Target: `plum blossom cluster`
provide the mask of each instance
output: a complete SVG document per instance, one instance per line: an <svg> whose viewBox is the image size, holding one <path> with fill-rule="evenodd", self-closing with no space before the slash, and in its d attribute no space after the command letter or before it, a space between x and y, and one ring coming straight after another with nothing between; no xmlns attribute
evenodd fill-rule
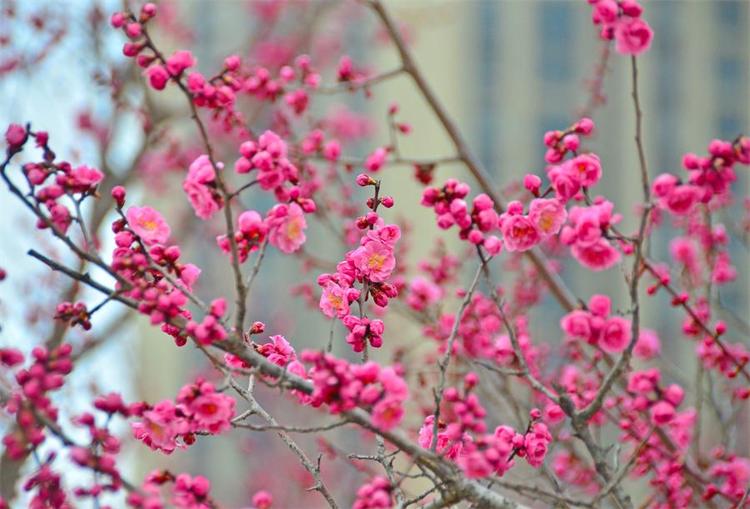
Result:
<svg viewBox="0 0 750 509"><path fill-rule="evenodd" d="M298 357L294 348L284 336L280 335L274 335L269 338L271 340L261 344L254 342L249 343L255 351L276 365L285 368L285 371L304 379L308 378L307 370ZM227 353L224 357L226 364L230 367L236 369L248 369L252 367L239 357L235 355ZM301 404L310 404L310 397L304 392L293 388L292 392ZM255 322L250 329L249 335L260 334L264 332L266 326L261 322Z"/></svg>
<svg viewBox="0 0 750 509"><path fill-rule="evenodd" d="M18 390L14 390L5 406L5 410L14 416L17 426L11 428L1 441L10 459L19 460L34 452L45 440L43 418L52 422L57 422L58 410L49 397L50 393L62 387L64 383L64 378L73 370L73 363L71 359L72 345L65 343L53 349L38 346L32 350L33 361L29 367L17 369L15 373L15 381L18 385ZM24 355L18 350L4 347L0 352L0 362L8 368L14 367L24 362Z"/></svg>
<svg viewBox="0 0 750 509"><path fill-rule="evenodd" d="M642 17L643 8L637 0L587 0L592 6L592 19L594 24L600 27L600 37L605 40L615 40L618 53L629 55L639 55L649 50L653 37L653 32L649 25Z"/></svg>
<svg viewBox="0 0 750 509"><path fill-rule="evenodd" d="M287 144L282 138L272 131L268 130L261 134L256 141L245 141L240 146L241 157L235 162L235 171L239 174L249 174L256 170L256 180L263 190L273 191L281 202L288 200L288 191L283 190L286 183L297 184L299 177L299 172L295 165L288 159Z"/></svg>
<svg viewBox="0 0 750 509"><path fill-rule="evenodd" d="M264 219L257 211L249 210L244 212L237 218L237 227L234 233L234 239L240 263L246 261L250 253L257 250L267 239L271 244L283 252L289 254L298 251L306 241L305 231L307 227L305 213L311 213L315 211L315 205L312 200L301 198L294 188L291 192L292 202L275 204L267 213ZM229 254L233 250L228 235L221 235L216 238L219 249Z"/></svg>
<svg viewBox="0 0 750 509"><path fill-rule="evenodd" d="M273 78L271 73L266 67L256 66L247 76L244 82L244 89L251 95L258 99L274 101L283 95L286 105L297 115L302 115L307 109L310 101L309 92L319 89L321 78L320 74L313 68L311 58L306 55L299 55L294 60L293 65L284 65L280 67L277 78Z"/></svg>
<svg viewBox="0 0 750 509"><path fill-rule="evenodd" d="M547 239L557 234L568 216L563 204L558 199L548 199L536 198L530 202L528 214L524 214L522 202L516 201L510 202L506 210L499 218L499 224L503 237L503 244L508 252L522 252L530 249Z"/></svg>
<svg viewBox="0 0 750 509"><path fill-rule="evenodd" d="M346 340L352 347L355 352L362 352L368 344L376 349L382 346L382 337L384 330L383 320L368 318L363 312L364 302L371 297L374 303L381 308L387 307L389 299L396 297L398 293L397 288L388 281L396 267L395 246L401 236L401 229L396 225L385 223L376 212L377 207L389 197L379 198L376 190L376 197L367 202L372 211L358 219L357 225L364 233L361 238L359 247L348 252L344 260L337 265L335 274L320 274L317 281L322 290L319 306L323 314L330 318L339 318L349 331ZM375 185L375 181L365 174L359 178L360 185ZM357 300L359 307L359 317L351 313L351 306ZM356 283L361 284L361 289L355 287Z"/></svg>
<svg viewBox="0 0 750 509"><path fill-rule="evenodd" d="M73 424L88 429L88 439L84 444L77 444L63 434L58 409L51 401L52 393L61 388L73 367L72 346L66 343L54 348L36 347L31 351L32 362L29 367L16 369L15 376L17 387L12 388L4 409L15 418L2 440L5 452L10 459L20 461L32 453L37 460L39 468L23 484L24 491L31 493L29 507L70 507L68 497L61 483L61 475L53 471L53 463L58 455L54 450L47 452L41 448L54 433L69 449L69 457L74 464L95 473L94 484L88 487L78 485L72 487L72 493L79 499L91 498L97 500L102 493L119 491L123 484L115 458L120 449L120 441L104 426L97 426L94 414L86 412L72 418ZM107 414L107 425L114 414L129 417L131 410L116 393L95 398L93 407ZM0 363L10 369L24 362L24 355L16 349L0 349ZM52 430L49 434L44 428Z"/></svg>
<svg viewBox="0 0 750 509"><path fill-rule="evenodd" d="M247 259L249 254L257 250L264 242L268 233L268 226L261 216L257 211L249 210L241 213L238 217L234 238L240 263L244 263ZM221 235L217 237L217 243L220 249L226 253L231 253L231 243L227 235Z"/></svg>
<svg viewBox="0 0 750 509"><path fill-rule="evenodd" d="M151 87L159 91L164 90L170 80L179 80L185 71L197 63L191 52L184 50L175 51L170 57L165 59L153 46L146 32L146 25L157 15L157 6L153 3L144 3L138 16L129 12L115 12L110 19L110 24L116 29L121 29L130 41L124 44L122 50L124 55L131 58L135 58L138 65L145 70L145 74Z"/></svg>
<svg viewBox="0 0 750 509"><path fill-rule="evenodd" d="M684 457L690 444L697 414L692 407L678 413L677 408L684 400L684 390L675 383L665 387L661 385L661 377L657 368L643 371L635 371L629 375L627 383L628 393L608 403L608 407L616 408L620 416L619 425L623 442L630 444L635 449L641 447L633 472L637 476L643 476L649 473L653 474L650 483L663 498L663 504L681 507L690 506L694 492L688 480L688 472L684 462ZM670 447L666 446L659 432L650 432L654 429L658 429L669 437Z"/></svg>
<svg viewBox="0 0 750 509"><path fill-rule="evenodd" d="M427 187L422 194L421 204L427 207L433 208L437 217L437 224L442 229L448 229L455 225L459 230L459 237L475 245L483 245L490 255L498 254L501 248L501 242L495 235L486 235L498 227L498 215L495 209L495 205L491 198L483 193L476 196L472 202L472 207L470 211L465 199L470 191L469 185L454 179L448 179L442 188Z"/></svg>
<svg viewBox="0 0 750 509"><path fill-rule="evenodd" d="M492 360L502 366L510 367L519 364L508 333L502 333L504 325L496 303L481 292L475 292L468 304L458 325L452 353L458 356L476 359ZM528 319L523 315L518 315L514 321L514 331L521 351L528 365L535 371L545 355L543 348L533 344L528 328ZM425 335L439 341L441 349L445 349L456 319L454 313L442 313L435 324L427 324L423 330Z"/></svg>
<svg viewBox="0 0 750 509"><path fill-rule="evenodd" d="M581 200L587 199L584 192L600 180L602 173L601 163L597 155L592 153L578 153L580 146L580 136L588 136L593 132L594 124L589 118L583 118L564 131L548 131L543 139L548 148L545 158L548 163L547 173L551 186L543 193L541 189L542 181L537 175L529 174L524 179L524 187L534 195L525 213L523 202L511 201L504 212L498 216L495 210L496 206L486 194L480 194L474 199L471 212L464 199L470 191L469 186L454 179L449 179L442 188L426 188L422 196L422 204L435 209L438 226L445 229L458 225L460 237L476 245L482 245L490 255L498 254L503 245L508 252L524 252L557 235L569 217L565 205L570 199ZM568 235L566 239L572 247L574 257L587 267L601 270L611 267L619 260L619 253L603 236L586 238L578 242L576 237ZM608 217L602 214L600 233L605 232L609 225ZM488 234L497 229L502 234L502 242L497 236ZM554 192L555 198L544 198L549 192ZM572 154L571 158L565 159L568 154Z"/></svg>
<svg viewBox="0 0 750 509"><path fill-rule="evenodd" d="M189 167L186 177L183 183L183 188L195 212L198 217L205 220L209 218L223 207L224 201L216 183L216 168L208 155L203 154L194 160ZM219 170L223 167L218 162L216 166Z"/></svg>
<svg viewBox="0 0 750 509"><path fill-rule="evenodd" d="M72 326L80 325L85 330L90 330L91 326L90 315L86 305L82 302L73 303L69 302L63 302L57 305L56 310L55 318Z"/></svg>
<svg viewBox="0 0 750 509"><path fill-rule="evenodd" d="M692 153L686 154L683 158L683 167L688 173L687 181L683 182L678 177L668 173L662 174L654 180L652 187L654 195L659 198L659 206L675 216L685 216L691 213L697 204L725 205L730 193L730 185L737 180L735 166L739 164L750 165L750 137L740 136L733 141L713 140L708 147L709 156L700 157Z"/></svg>
<svg viewBox="0 0 750 509"><path fill-rule="evenodd" d="M227 331L221 323L222 318L226 314L227 304L224 298L213 299L209 307L208 313L205 314L201 322L197 322L193 320L188 321L185 329L189 335L193 337L199 343L205 345L209 345L217 341L221 341L227 338Z"/></svg>
<svg viewBox="0 0 750 509"><path fill-rule="evenodd" d="M192 315L186 307L188 300L186 293L192 292L192 286L197 280L201 270L194 265L180 263L180 248L175 245L166 245L172 230L158 211L149 207L130 207L122 214L125 198L124 189L116 187L112 192L122 217L113 223L112 228L115 233L116 246L113 252L112 268L123 280L118 285L123 294L137 301L139 312L149 316L153 325L162 325L162 330L173 337L180 347L188 341L185 331L199 342L205 344L225 339L227 334L220 322L227 306L222 298L212 301L209 311L200 323L192 321ZM184 331L174 322L187 319L188 323Z"/></svg>
<svg viewBox="0 0 750 509"><path fill-rule="evenodd" d="M65 161L55 162L56 155L49 147L49 135L42 131L34 132L17 124L10 124L5 133L6 149L9 158L16 153L21 151L30 139L35 139L35 146L43 151L43 161L26 163L23 167L23 173L30 188L30 195L37 206L47 208L48 216L39 215L37 227L42 229L52 226L61 234L65 234L75 218L63 199L67 197L71 203L80 203L89 196L93 196L104 176L100 170L84 165L74 166Z"/></svg>
<svg viewBox="0 0 750 509"><path fill-rule="evenodd" d="M115 12L110 19L111 25L117 29L121 29L131 42L124 43L122 51L124 55L131 58L135 58L139 66L145 69L145 74L148 79L150 86L156 90L164 90L169 81L179 79L185 70L195 65L196 61L190 52L185 50L177 50L168 60L155 51L145 31L147 23L157 15L157 6L153 3L146 3L141 8L139 16L129 12Z"/></svg>
<svg viewBox="0 0 750 509"><path fill-rule="evenodd" d="M441 300L444 294L443 289L438 285L426 277L416 276L411 280L406 298L407 305L414 310L419 312L423 312L431 307Z"/></svg>
<svg viewBox="0 0 750 509"><path fill-rule="evenodd" d="M260 65L245 65L239 55L233 54L225 58L220 72L210 77L196 71L188 72L198 62L189 50L177 50L168 58L157 50L146 31L147 25L156 15L157 9L154 3L146 3L138 16L128 12L118 12L112 15L110 22L114 28L121 29L130 40L123 47L123 55L136 59L136 63L143 69L151 87L158 91L164 90L171 80L190 94L192 101L196 107L210 109L227 133L236 129L244 135L248 134L244 115L237 107L238 96L245 95L261 101L275 102L283 96L284 103L293 114L299 116L307 111L310 100L310 93L318 89L321 79L319 73L313 68L310 57L303 55L298 56L291 65L280 65L276 75L267 67Z"/></svg>
<svg viewBox="0 0 750 509"><path fill-rule="evenodd" d="M601 168L598 164L598 158L591 159L585 158L558 168L554 167L549 169L548 173L554 169L554 174L549 176L557 195L565 201L575 196L582 186L590 187L596 183L601 176ZM561 163L568 154L573 154L573 161L578 153L581 141L581 136L587 137L593 133L595 126L594 121L585 116L565 130L547 131L543 138L544 144L547 148L545 155L545 161L551 164ZM527 175L524 180L524 186L536 196L542 181L534 175ZM568 177L556 184L557 177Z"/></svg>
<svg viewBox="0 0 750 509"><path fill-rule="evenodd" d="M598 196L590 206L584 207L572 207L568 216L568 224L562 229L560 240L563 244L571 246L571 255L584 266L592 270L599 271L609 269L621 260L621 253L613 246L608 238L608 233L612 226L616 225L621 219L622 215L613 213L614 203ZM630 251L630 246L624 243L620 243L624 251Z"/></svg>
<svg viewBox="0 0 750 509"><path fill-rule="evenodd" d="M575 310L565 315L560 322L561 328L569 339L575 341L581 341L599 348L606 353L614 354L622 352L627 347L631 340L632 334L630 321L622 317L611 315L611 301L608 296L596 294L590 298L586 310Z"/></svg>
<svg viewBox="0 0 750 509"><path fill-rule="evenodd" d="M729 206L733 199L731 184L736 181L735 165L750 164L750 142L747 137L739 136L733 141L712 140L708 148L708 156L702 157L690 153L683 156L683 166L688 174L686 181L666 172L653 180L652 189L660 211L670 215L675 226L682 231L682 235L674 237L670 243L670 251L680 272L684 290L675 289L670 266L656 265L648 268L656 281L648 290L650 295L655 295L662 287L671 294L673 306L682 308L687 312L681 329L686 336L697 340L697 354L706 368L716 370L728 379L734 379L741 373L748 379L745 367L750 360L750 353L742 343L729 343L721 338L728 332L725 322L714 318L710 302L697 291L709 285L723 286L737 279L737 268L733 265L729 247L729 234L726 226L718 221L718 214ZM750 394L746 387L736 387L735 396L745 400ZM657 226L663 220L660 214L653 220Z"/></svg>
<svg viewBox="0 0 750 509"><path fill-rule="evenodd" d="M583 118L563 131L548 131L544 137L544 143L548 147L544 158L550 164L546 170L551 186L544 194L553 191L559 203L564 205L573 200L586 202L588 207L572 207L566 217L570 224L562 228L560 239L564 244L571 246L571 253L575 259L585 267L596 271L605 270L617 264L621 258L620 253L611 242L610 230L622 217L613 213L613 204L602 197L595 198L592 204L588 197L588 190L599 182L603 173L599 157L594 153L580 153L580 136L590 136L594 129L594 123L588 118ZM541 179L535 175L527 175L524 181L525 188L538 197L541 191ZM622 249L629 253L631 247L621 242ZM530 244L534 237L532 232L526 242Z"/></svg>
<svg viewBox="0 0 750 509"><path fill-rule="evenodd" d="M342 148L340 143L337 139L333 138L326 141L326 135L324 131L320 129L313 129L305 137L300 144L299 148L302 154L307 156L320 155L327 161L332 162L338 161L341 155Z"/></svg>
<svg viewBox="0 0 750 509"><path fill-rule="evenodd" d="M147 32L147 26L157 15L157 6L153 3L147 3L142 6L138 16L130 12L115 12L109 20L114 28L122 30L129 40L123 45L122 52L126 57L134 58L138 66L142 68L150 86L157 91L163 91L171 80L189 93L194 104L198 107L211 108L217 117L221 116L221 120L228 131L237 126L241 126L243 118L235 108L236 94L242 90L243 82L234 77L241 64L241 59L235 55L225 58L223 70L214 77L208 80L199 72L187 72L198 63L191 51L179 49L167 58L156 48Z"/></svg>
<svg viewBox="0 0 750 509"><path fill-rule="evenodd" d="M23 490L27 492L32 492L33 494L29 502L29 507L33 508L56 507L67 507L70 502L62 483L62 476L53 470L52 466L47 461L28 478L23 485Z"/></svg>
<svg viewBox="0 0 750 509"><path fill-rule="evenodd" d="M134 437L154 450L169 454L178 448L184 448L195 442L195 434L199 432L214 435L219 434L230 428L235 411L235 399L218 392L210 382L198 378L194 383L182 387L175 401L167 400L162 401L153 406L144 406L134 413L141 419L131 424Z"/></svg>
<svg viewBox="0 0 750 509"><path fill-rule="evenodd" d="M683 166L688 172L688 182L701 188L700 202L706 203L716 195L720 197L727 193L732 183L736 181L736 174L734 169L736 164L750 165L750 136L738 136L734 141L712 140L708 147L709 156L701 157L691 153L685 155L683 159Z"/></svg>
<svg viewBox="0 0 750 509"><path fill-rule="evenodd" d="M709 474L714 481L708 485L702 496L703 500L709 501L717 497L723 497L738 504L741 502L745 494L747 485L750 480L750 460L727 452L722 448L718 448L711 453L717 459L710 469Z"/></svg>
<svg viewBox="0 0 750 509"><path fill-rule="evenodd" d="M542 415L541 410L532 409L530 423L525 433L518 433L508 426L498 426L493 433L487 433L487 426L485 422L486 411L473 391L479 379L473 372L464 377L464 394L455 387L449 387L444 394L448 422L439 419L436 426L434 415L428 415L419 431L419 444L425 448L431 448L455 462L469 478L482 478L493 474L502 475L514 466L514 457L524 457L531 466L537 468L542 465L552 439L552 435L545 424L539 421Z"/></svg>
<svg viewBox="0 0 750 509"><path fill-rule="evenodd" d="M166 470L154 470L147 475L139 491L132 491L127 498L128 506L140 509L161 509L167 507L174 507L180 509L209 509L216 506L210 496L211 482L201 475L192 476L186 473L182 473L175 475ZM167 505L164 500L166 497L171 505Z"/></svg>
<svg viewBox="0 0 750 509"><path fill-rule="evenodd" d="M384 477L380 476L376 476L368 482L364 484L357 490L356 499L353 505L353 509L389 509L395 506L392 494L392 488L390 482Z"/></svg>
<svg viewBox="0 0 750 509"><path fill-rule="evenodd" d="M312 365L307 374L314 386L309 405L316 407L326 404L332 414L342 413L358 407L368 409L371 413L373 423L383 430L389 430L399 425L404 416L404 403L408 397L408 386L395 367L383 367L372 361L361 364L353 364L328 354L312 351L304 351L301 360Z"/></svg>
<svg viewBox="0 0 750 509"><path fill-rule="evenodd" d="M89 437L89 446L73 446L70 450L70 458L76 465L96 473L94 484L88 487L80 486L75 488L74 493L77 498L91 498L95 500L104 492L117 492L122 486L122 480L118 469L116 456L120 451L120 440L105 426L97 426L95 415L87 412L78 416L73 420L74 424L87 429ZM105 408L109 417L118 413L128 418L130 410L118 395L111 394L95 399L95 406L100 409Z"/></svg>

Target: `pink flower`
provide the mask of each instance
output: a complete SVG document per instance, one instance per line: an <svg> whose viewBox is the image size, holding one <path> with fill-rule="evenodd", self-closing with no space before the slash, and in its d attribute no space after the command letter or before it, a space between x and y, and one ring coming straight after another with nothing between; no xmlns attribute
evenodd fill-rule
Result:
<svg viewBox="0 0 750 509"><path fill-rule="evenodd" d="M398 426L403 418L404 414L403 402L398 398L388 397L378 402L373 408L372 413L372 420L375 425L382 430L390 430Z"/></svg>
<svg viewBox="0 0 750 509"><path fill-rule="evenodd" d="M395 268L396 262L392 246L378 240L373 240L368 238L363 245L348 254L347 258L352 261L357 270L371 281L376 282L385 282Z"/></svg>
<svg viewBox="0 0 750 509"><path fill-rule="evenodd" d="M238 230L247 238L260 243L264 239L268 229L259 213L251 209L240 214L238 218Z"/></svg>
<svg viewBox="0 0 750 509"><path fill-rule="evenodd" d="M584 340L590 343L590 339L592 336L591 315L585 311L579 310L575 310L561 318L560 324L563 331L571 338Z"/></svg>
<svg viewBox="0 0 750 509"><path fill-rule="evenodd" d="M207 155L201 155L191 163L185 180L183 183L183 188L197 216L203 219L208 219L217 211L221 208L223 202L213 184L216 177L214 167Z"/></svg>
<svg viewBox="0 0 750 509"><path fill-rule="evenodd" d="M397 225L389 224L379 226L367 232L367 238L373 240L380 241L392 248L393 248L400 238L401 236L401 230Z"/></svg>
<svg viewBox="0 0 750 509"><path fill-rule="evenodd" d="M279 366L286 366L297 359L295 350L291 345L286 338L280 335L270 336L271 341L259 346L257 349L259 353L265 357L271 362Z"/></svg>
<svg viewBox="0 0 750 509"><path fill-rule="evenodd" d="M708 474L713 482L718 483L721 479L721 484L713 489L739 502L743 497L750 479L750 462L747 458L736 456L732 454L720 461L716 461L711 467ZM674 421L671 426L676 424Z"/></svg>
<svg viewBox="0 0 750 509"><path fill-rule="evenodd" d="M565 163L565 168L573 177L579 181L581 186L590 187L596 184L601 177L602 171L601 164L599 158L596 154L591 153L589 154L582 154L570 160Z"/></svg>
<svg viewBox="0 0 750 509"><path fill-rule="evenodd" d="M370 482L363 485L357 491L355 500L352 509L389 509L395 506L391 493L392 489L390 484L386 477L378 476L373 478Z"/></svg>
<svg viewBox="0 0 750 509"><path fill-rule="evenodd" d="M485 238L483 245L486 250L490 256L496 256L501 252L502 248L502 240L496 236L490 235Z"/></svg>
<svg viewBox="0 0 750 509"><path fill-rule="evenodd" d="M589 246L574 245L571 250L572 256L584 266L595 271L602 271L610 268L619 262L621 256L618 250L611 246L607 240L602 238L597 242Z"/></svg>
<svg viewBox="0 0 750 509"><path fill-rule="evenodd" d="M5 138L9 148L12 149L17 149L21 147L26 141L27 137L26 129L22 126L18 124L10 124L7 129L5 134Z"/></svg>
<svg viewBox="0 0 750 509"><path fill-rule="evenodd" d="M323 154L325 158L329 161L335 162L340 158L341 152L341 147L340 143L336 140L331 140L326 143L323 149Z"/></svg>
<svg viewBox="0 0 750 509"><path fill-rule="evenodd" d="M454 439L451 432L447 431L445 424L438 424L438 434L436 446L436 451L450 459L455 460L461 452L463 441L468 439L468 435L465 434L461 439ZM434 419L434 415L428 415L419 431L418 438L418 442L421 447L428 449L431 447L433 439Z"/></svg>
<svg viewBox="0 0 750 509"><path fill-rule="evenodd" d="M655 178L652 184L652 193L659 198L667 197L678 184L678 179L672 174L664 173Z"/></svg>
<svg viewBox="0 0 750 509"><path fill-rule="evenodd" d="M734 281L737 276L737 270L731 263L731 259L729 253L725 252L719 252L716 257L711 277L714 282L718 284L725 284Z"/></svg>
<svg viewBox="0 0 750 509"><path fill-rule="evenodd" d="M527 217L522 215L509 215L506 213L501 216L501 224L500 229L503 235L503 239L506 250L512 252L517 251L521 252L530 249L540 242L541 238L540 233L534 222Z"/></svg>
<svg viewBox="0 0 750 509"><path fill-rule="evenodd" d="M530 466L537 468L543 464L549 445L552 441L552 437L548 430L547 426L543 423L538 422L533 424L531 430L525 435L524 439L525 457Z"/></svg>
<svg viewBox="0 0 750 509"><path fill-rule="evenodd" d="M8 367L12 367L23 362L24 361L24 357L23 353L19 350L14 348L0 348L0 363Z"/></svg>
<svg viewBox="0 0 750 509"><path fill-rule="evenodd" d="M576 216L575 228L576 238L576 244L583 247L590 246L597 243L602 237L602 229L600 223L598 212L595 207L590 207L583 209L577 209L581 212Z"/></svg>
<svg viewBox="0 0 750 509"><path fill-rule="evenodd" d="M530 204L529 213L528 217L533 222L543 238L557 234L567 217L567 212L564 206L556 199L533 199Z"/></svg>
<svg viewBox="0 0 750 509"><path fill-rule="evenodd" d="M442 289L431 281L423 277L419 276L413 279L410 285L409 293L407 297L407 304L413 309L417 311L423 311L441 299L443 295Z"/></svg>
<svg viewBox="0 0 750 509"><path fill-rule="evenodd" d="M675 409L671 404L664 401L659 401L651 407L650 412L651 419L654 425L663 425L669 423L675 416Z"/></svg>
<svg viewBox="0 0 750 509"><path fill-rule="evenodd" d="M129 225L133 232L140 237L145 244L162 244L166 242L171 232L170 227L159 213L154 209L150 207L130 207L127 211L126 216Z"/></svg>
<svg viewBox="0 0 750 509"><path fill-rule="evenodd" d="M616 49L620 54L638 55L648 50L650 46L653 36L653 32L647 22L640 18L633 19L622 17L615 26Z"/></svg>
<svg viewBox="0 0 750 509"><path fill-rule="evenodd" d="M676 186L666 197L661 200L662 205L666 207L670 212L676 215L686 215L690 213L695 205L699 202L702 193L699 187L687 184L689 185L684 185Z"/></svg>
<svg viewBox="0 0 750 509"><path fill-rule="evenodd" d="M336 317L341 318L349 314L349 307L348 290L333 282L329 282L324 286L320 299L319 306L324 315L330 318Z"/></svg>
<svg viewBox="0 0 750 509"><path fill-rule="evenodd" d="M286 253L291 253L297 251L307 239L304 232L307 226L303 211L297 203L291 203L289 204L277 204L267 214L266 220L270 233L269 239L272 245Z"/></svg>
<svg viewBox="0 0 750 509"><path fill-rule="evenodd" d="M548 176L552 184L552 186L557 196L562 202L566 202L576 196L580 190L581 185L580 180L571 172L566 169L568 167L560 166L553 166L548 171Z"/></svg>
<svg viewBox="0 0 750 509"><path fill-rule="evenodd" d="M265 239L268 232L268 226L258 212L251 210L243 212L238 218L237 223L237 228L235 232L235 239L240 263L244 263L250 253L258 249ZM222 235L217 238L217 243L222 251L226 253L231 253L231 244L227 235Z"/></svg>
<svg viewBox="0 0 750 509"><path fill-rule="evenodd" d="M189 421L178 414L178 410L171 401L166 400L157 404L150 410L145 411L142 416L142 421L132 423L131 427L135 438L142 441L151 449L169 454L177 448L185 446L178 439L190 431Z"/></svg>
<svg viewBox="0 0 750 509"><path fill-rule="evenodd" d="M371 154L367 158L364 164L364 168L368 171L374 173L380 170L383 166L385 164L388 153L385 148L379 147Z"/></svg>
<svg viewBox="0 0 750 509"><path fill-rule="evenodd" d="M661 346L659 338L655 331L648 329L641 329L639 336L633 351L635 357L646 360L651 359L659 355Z"/></svg>
<svg viewBox="0 0 750 509"><path fill-rule="evenodd" d="M193 264L186 264L180 269L179 276L180 279L185 286L186 289L190 292L192 292L192 288L195 283L198 279L201 273L201 269Z"/></svg>
<svg viewBox="0 0 750 509"><path fill-rule="evenodd" d="M600 294L595 294L590 297L588 304L590 311L596 316L603 318L607 318L611 312L611 300L608 296Z"/></svg>
<svg viewBox="0 0 750 509"><path fill-rule="evenodd" d="M617 19L618 9L618 3L614 0L600 0L594 4L594 9L592 13L593 20L595 24L604 23L612 23Z"/></svg>
<svg viewBox="0 0 750 509"><path fill-rule="evenodd" d="M270 509L273 503L273 497L268 491L262 490L255 493L252 498L252 503L255 509Z"/></svg>
<svg viewBox="0 0 750 509"><path fill-rule="evenodd" d="M176 476L173 494L171 501L177 509L210 509L213 505L208 498L210 489L210 483L204 476L198 476L192 477L187 474L183 473Z"/></svg>
<svg viewBox="0 0 750 509"><path fill-rule="evenodd" d="M166 64L167 69L172 76L178 76L186 69L195 65L196 61L191 52L186 50L178 50L169 57Z"/></svg>
<svg viewBox="0 0 750 509"><path fill-rule="evenodd" d="M94 186L103 180L104 175L100 170L83 165L81 165L71 170L69 177L75 182L74 186L78 187L87 188Z"/></svg>
<svg viewBox="0 0 750 509"><path fill-rule="evenodd" d="M163 66L159 65L153 65L146 70L146 74L149 80L150 85L156 90L163 90L166 86L169 79L169 75L167 71Z"/></svg>
<svg viewBox="0 0 750 509"><path fill-rule="evenodd" d="M627 346L630 341L632 334L629 321L621 317L611 317L606 321L602 331L599 342L600 347L606 352L614 354L623 351Z"/></svg>
<svg viewBox="0 0 750 509"><path fill-rule="evenodd" d="M537 175L531 174L527 174L524 176L523 183L524 187L535 196L538 196L540 191L541 185L541 179Z"/></svg>
<svg viewBox="0 0 750 509"><path fill-rule="evenodd" d="M393 367L386 367L381 369L378 378L378 380L382 386L386 394L390 397L403 401L408 398L408 386L404 380L396 371Z"/></svg>
<svg viewBox="0 0 750 509"><path fill-rule="evenodd" d="M230 422L234 415L236 402L232 397L216 392L213 385L208 382L199 381L195 384L183 387L177 400L184 406L184 411L191 421L191 431L206 431L213 434L221 433L231 427Z"/></svg>

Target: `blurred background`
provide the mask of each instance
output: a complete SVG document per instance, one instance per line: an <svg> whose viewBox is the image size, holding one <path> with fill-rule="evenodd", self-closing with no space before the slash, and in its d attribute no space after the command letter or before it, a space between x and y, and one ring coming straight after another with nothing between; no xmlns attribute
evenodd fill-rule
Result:
<svg viewBox="0 0 750 509"><path fill-rule="evenodd" d="M624 217L625 232L634 228L633 206L640 201L628 59L609 52L590 20L590 7L585 1L489 0L402 0L385 2L401 25L417 62L499 188L511 187L526 173L543 171L543 132L566 127L585 113L597 122L596 134L587 147L601 155L605 175L597 191L612 200ZM120 54L123 37L107 26L110 13L123 7L117 2L80 0L4 2L0 30L0 124L31 122L34 128L50 131L52 145L62 159L106 168L116 178L135 170L141 176L129 190L129 203L150 204L162 211L179 234L186 259L204 268L197 294L208 300L232 288L227 262L209 242L220 225L195 221L179 186L190 160L200 152L181 96L171 90L156 94L136 85L141 79ZM704 153L711 138L731 139L750 130L750 2L743 0L645 1L645 18L656 32L651 50L639 59L647 157L652 175L681 172L681 157L686 152ZM181 0L161 3L155 37L168 54L179 47L193 50L200 70L211 76L225 56L235 53L249 59L283 61L291 50L310 53L326 84L334 83L338 56L348 53L356 65L380 73L396 68L398 59L373 14L355 1ZM62 393L85 408L91 392L119 391L129 400L172 398L186 379L206 371L199 355L187 348L180 350L142 318L125 314L114 306L94 320L93 338L73 330L70 342L98 341ZM169 457L144 454L140 443L126 447L128 474L135 480L154 467L208 474L221 500L231 506L249 505L249 497L260 488L270 489L284 507L313 507L321 501L288 479L307 475L273 434L236 431L225 437L202 441ZM57 243L34 231L34 220L4 190L0 194L0 266L9 272L0 286L0 345L29 349L52 334L49 317L70 285L24 255L34 245L73 263ZM435 158L454 155L450 141L406 75L374 86L371 97L345 93L316 100L315 108L348 126L359 125L345 153L362 158L388 141L386 111L394 100L401 106L398 118L415 128L398 142L404 157ZM296 348L319 347L331 324L289 289L314 282L321 270L271 249L250 300L250 318L265 321L271 334L284 334ZM395 197L396 207L385 214L388 220L405 219L411 224L410 250L404 264L411 268L434 248L436 237L456 248L455 232L437 232L432 211L419 207L420 188L408 167L393 167L383 174L384 190ZM648 300L644 323L661 334L666 362L674 377L693 380L695 347L679 335L680 317L663 296ZM593 293L612 294L617 309L628 306L621 268L593 275L570 263L563 276L575 293L585 299ZM740 332L749 312L748 248L739 242L731 247L739 279L720 291L730 325ZM558 323L563 310L548 298L530 315L533 340L555 345L561 341ZM397 316L388 319L385 347L375 355L388 361L397 347L432 342L421 337L420 328ZM312 224L305 251L319 260L338 261L344 252L326 240L324 225ZM338 477L343 488L359 485L364 474L334 454L323 473ZM298 424L320 418L311 412L298 416L275 397L263 399L285 423ZM347 432L336 443L347 452L357 452L367 437ZM462 166L440 165L436 183L454 175L473 183ZM652 247L655 258L669 263L668 235L660 235ZM247 206L263 211L273 204L271 197L257 193L248 197ZM114 216L104 210L100 236L104 251L111 249L108 226ZM112 68L129 84L117 98L111 92ZM730 226L742 220L742 203L722 220ZM748 173L740 171L736 194L748 195ZM336 354L350 354L340 329L336 330ZM314 455L327 446L302 436L301 441ZM140 118L148 112L158 129L146 133ZM228 144L220 156L233 165L237 150ZM748 452L747 434L736 437L739 452ZM261 113L254 118L260 130L271 121ZM82 300L94 298L84 290Z"/></svg>

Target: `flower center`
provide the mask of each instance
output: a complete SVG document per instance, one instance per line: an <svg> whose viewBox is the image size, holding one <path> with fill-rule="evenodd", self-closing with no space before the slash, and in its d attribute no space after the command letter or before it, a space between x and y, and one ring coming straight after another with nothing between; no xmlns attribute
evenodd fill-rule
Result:
<svg viewBox="0 0 750 509"><path fill-rule="evenodd" d="M378 269L382 268L385 262L386 258L384 254L375 253L370 256L368 260L368 268L373 269Z"/></svg>
<svg viewBox="0 0 750 509"><path fill-rule="evenodd" d="M143 219L139 221L140 226L144 229L148 230L149 231L153 231L157 229L157 223L155 220Z"/></svg>

